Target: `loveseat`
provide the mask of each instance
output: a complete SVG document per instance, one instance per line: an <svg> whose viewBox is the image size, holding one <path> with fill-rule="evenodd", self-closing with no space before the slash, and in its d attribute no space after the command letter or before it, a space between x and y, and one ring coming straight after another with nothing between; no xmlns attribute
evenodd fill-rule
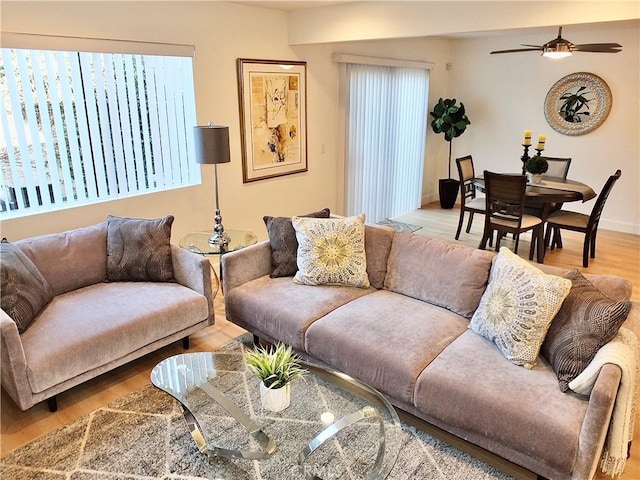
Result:
<svg viewBox="0 0 640 480"><path fill-rule="evenodd" d="M535 361L525 367L507 359L495 342L470 329L476 311L480 310L499 257L513 253L478 250L423 235L397 232L385 227L365 225L364 241L368 284L353 286L301 284L298 276L273 276L273 250L269 240L223 256L225 302L227 319L268 342L289 344L304 358L342 371L380 390L398 410L442 430L540 476L551 479L589 479L595 476L621 379L621 368L608 363L600 370L590 395L578 395L560 384L555 364L535 351ZM589 283L611 299L619 317L614 330L627 318L627 322L637 322L637 306L630 309L631 282L619 277L584 274ZM544 272L553 273L554 281L567 290L564 308L569 308L568 290L579 289L555 279L570 274L565 270L539 265ZM545 345L542 349L551 357L557 345ZM297 260L300 266L302 245L298 246ZM546 342L551 342L552 322ZM512 289L521 288L515 281ZM484 302L485 310L493 307Z"/></svg>
<svg viewBox="0 0 640 480"><path fill-rule="evenodd" d="M214 317L210 264L207 259L170 244L172 216L156 220L141 220L112 217L100 224L54 234L45 235L2 244L2 310L0 314L1 384L22 411L46 399L52 412L57 408L56 395L79 384L180 339L187 348L189 335L213 323Z"/></svg>

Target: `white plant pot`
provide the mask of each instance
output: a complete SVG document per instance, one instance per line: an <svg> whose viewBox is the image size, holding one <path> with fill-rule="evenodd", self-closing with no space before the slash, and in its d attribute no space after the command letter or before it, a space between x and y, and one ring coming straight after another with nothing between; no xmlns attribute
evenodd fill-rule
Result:
<svg viewBox="0 0 640 480"><path fill-rule="evenodd" d="M284 410L290 405L290 384L287 384L283 387L275 389L269 389L261 381L260 386L260 392L262 407L267 410L277 412Z"/></svg>
<svg viewBox="0 0 640 480"><path fill-rule="evenodd" d="M542 174L534 174L527 172L528 182L531 184L540 184L542 181Z"/></svg>

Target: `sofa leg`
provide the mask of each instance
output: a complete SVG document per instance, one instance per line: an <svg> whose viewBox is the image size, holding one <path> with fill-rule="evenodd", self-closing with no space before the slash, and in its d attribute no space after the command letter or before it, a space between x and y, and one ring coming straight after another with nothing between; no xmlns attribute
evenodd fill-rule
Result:
<svg viewBox="0 0 640 480"><path fill-rule="evenodd" d="M48 409L49 407L50 412L56 412L58 408L57 402L57 398L58 397L54 396L47 399Z"/></svg>
<svg viewBox="0 0 640 480"><path fill-rule="evenodd" d="M258 335L253 334L253 340L254 346L260 346L260 339Z"/></svg>
<svg viewBox="0 0 640 480"><path fill-rule="evenodd" d="M187 336L182 339L182 345L185 350L189 349L190 347L190 343L189 336Z"/></svg>

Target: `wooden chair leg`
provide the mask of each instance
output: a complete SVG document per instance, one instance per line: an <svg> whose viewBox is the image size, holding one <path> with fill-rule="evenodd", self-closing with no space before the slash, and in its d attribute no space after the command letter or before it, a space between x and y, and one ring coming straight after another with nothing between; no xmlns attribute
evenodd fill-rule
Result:
<svg viewBox="0 0 640 480"><path fill-rule="evenodd" d="M455 235L455 239L458 240L460 235L464 219L464 210L461 209L460 213L459 220L456 233Z"/></svg>
<svg viewBox="0 0 640 480"><path fill-rule="evenodd" d="M550 246L551 238L551 232L553 228L552 226L547 225L545 234L544 239L544 244L545 248L549 248L551 245Z"/></svg>
<svg viewBox="0 0 640 480"><path fill-rule="evenodd" d="M474 212L472 211L471 210L467 224L466 231L466 233L470 233L470 231L472 224L474 216Z"/></svg>
<svg viewBox="0 0 640 480"><path fill-rule="evenodd" d="M583 247L583 267L588 269L589 257L590 239L590 235L586 232Z"/></svg>

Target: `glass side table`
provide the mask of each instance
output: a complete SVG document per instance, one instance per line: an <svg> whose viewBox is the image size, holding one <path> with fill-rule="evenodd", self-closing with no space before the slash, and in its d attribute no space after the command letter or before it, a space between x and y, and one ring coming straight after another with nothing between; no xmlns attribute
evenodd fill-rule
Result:
<svg viewBox="0 0 640 480"><path fill-rule="evenodd" d="M205 256L212 255L220 255L219 263L220 275L219 279L212 264L212 271L219 286L214 295L214 299L219 289L221 289L223 275L221 258L223 254L249 246L257 243L257 237L250 231L233 229L224 231L230 236L230 241L223 249L218 245L213 245L209 244L209 238L213 235L213 231L205 231L191 232L184 237L178 242L180 247L195 253Z"/></svg>

